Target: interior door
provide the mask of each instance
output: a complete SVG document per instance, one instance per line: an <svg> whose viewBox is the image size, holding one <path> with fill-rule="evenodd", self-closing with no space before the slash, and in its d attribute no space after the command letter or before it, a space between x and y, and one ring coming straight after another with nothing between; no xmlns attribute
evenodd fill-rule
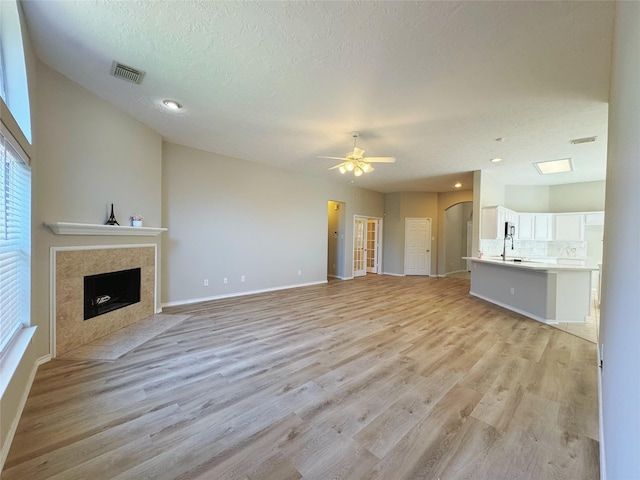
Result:
<svg viewBox="0 0 640 480"><path fill-rule="evenodd" d="M406 218L405 223L405 275L429 275L431 268L431 254L430 250L431 242L431 218Z"/></svg>
<svg viewBox="0 0 640 480"><path fill-rule="evenodd" d="M353 263L354 277L366 275L366 229L367 219L360 217L354 217L354 238Z"/></svg>
<svg viewBox="0 0 640 480"><path fill-rule="evenodd" d="M366 246L366 273L378 273L378 241L379 231L378 226L379 222L378 219L371 218L367 219Z"/></svg>

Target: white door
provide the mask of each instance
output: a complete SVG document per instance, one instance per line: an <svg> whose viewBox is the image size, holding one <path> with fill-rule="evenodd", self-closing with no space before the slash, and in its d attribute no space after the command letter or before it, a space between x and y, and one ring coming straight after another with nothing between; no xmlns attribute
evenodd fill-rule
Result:
<svg viewBox="0 0 640 480"><path fill-rule="evenodd" d="M431 218L405 218L405 275L430 275L431 254L430 250L431 242Z"/></svg>
<svg viewBox="0 0 640 480"><path fill-rule="evenodd" d="M354 237L353 260L354 277L366 275L366 227L367 219L360 217L354 217Z"/></svg>

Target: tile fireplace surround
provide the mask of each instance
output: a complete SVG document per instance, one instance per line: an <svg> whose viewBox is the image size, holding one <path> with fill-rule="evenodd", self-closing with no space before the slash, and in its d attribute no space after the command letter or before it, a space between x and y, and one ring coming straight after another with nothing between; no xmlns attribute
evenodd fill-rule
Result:
<svg viewBox="0 0 640 480"><path fill-rule="evenodd" d="M131 246L71 247L52 250L52 269L55 273L52 284L52 294L54 310L54 337L55 355L59 356L71 350L155 314L156 245ZM140 302L104 314L85 321L83 313L84 283L84 276L118 271L141 267L141 297Z"/></svg>

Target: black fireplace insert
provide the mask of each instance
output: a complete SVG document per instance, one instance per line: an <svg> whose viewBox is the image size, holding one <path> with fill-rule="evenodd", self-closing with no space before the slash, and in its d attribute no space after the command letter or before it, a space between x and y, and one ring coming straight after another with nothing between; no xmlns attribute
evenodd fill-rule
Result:
<svg viewBox="0 0 640 480"><path fill-rule="evenodd" d="M84 321L111 311L131 305L140 301L141 289L141 268L135 268L116 272L87 276L84 277Z"/></svg>

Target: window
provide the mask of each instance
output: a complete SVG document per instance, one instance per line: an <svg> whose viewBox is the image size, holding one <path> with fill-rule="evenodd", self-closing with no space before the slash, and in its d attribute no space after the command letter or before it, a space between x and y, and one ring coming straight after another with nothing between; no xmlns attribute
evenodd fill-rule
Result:
<svg viewBox="0 0 640 480"><path fill-rule="evenodd" d="M12 339L19 330L30 323L30 295L31 215L31 175L29 166L0 131L0 357L5 352Z"/></svg>
<svg viewBox="0 0 640 480"><path fill-rule="evenodd" d="M29 94L23 44L22 31L20 20L19 6L17 0L0 0L0 96L12 114L22 133L30 144L32 139ZM15 137L16 132L12 132Z"/></svg>

